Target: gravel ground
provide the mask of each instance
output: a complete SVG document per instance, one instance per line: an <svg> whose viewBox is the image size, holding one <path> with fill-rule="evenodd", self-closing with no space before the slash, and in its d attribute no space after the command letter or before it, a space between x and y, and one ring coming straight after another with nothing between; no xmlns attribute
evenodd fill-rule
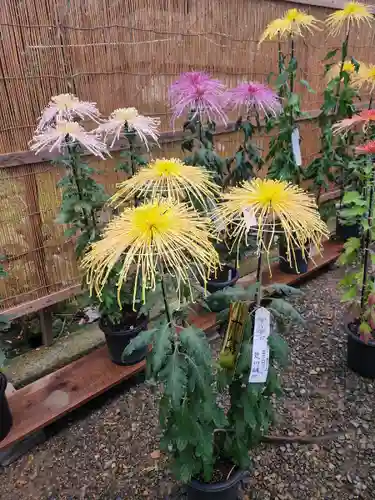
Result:
<svg viewBox="0 0 375 500"><path fill-rule="evenodd" d="M308 324L308 329L291 328L287 336L291 351L291 363L283 378L285 394L279 404L279 420L271 434L291 436L316 436L332 432L333 439L318 441L313 444L282 443L264 444L253 451L253 467L243 493L244 499L300 500L375 499L375 432L372 428L375 404L375 384L361 379L347 370L345 361L346 345L342 329L343 311L336 288L341 271L336 269L320 276L302 287L306 295L297 301ZM176 498L176 483L167 471L166 458L158 452L157 393L141 382L138 386L122 388L63 421L53 428L49 439L26 456L0 473L0 500L55 499L124 500Z"/></svg>

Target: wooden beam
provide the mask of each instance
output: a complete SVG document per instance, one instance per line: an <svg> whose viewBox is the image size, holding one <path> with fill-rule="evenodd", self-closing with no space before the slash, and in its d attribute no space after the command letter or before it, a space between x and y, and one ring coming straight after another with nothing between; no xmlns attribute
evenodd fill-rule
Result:
<svg viewBox="0 0 375 500"><path fill-rule="evenodd" d="M24 315L39 311L42 309L50 306L70 298L71 297L79 294L82 290L80 285L76 284L71 286L37 299L26 302L20 304L7 309L1 311L1 314L3 314L9 318L9 320L15 319Z"/></svg>
<svg viewBox="0 0 375 500"><path fill-rule="evenodd" d="M334 9L334 10L343 8L347 0L281 0L289 3L304 4L302 5L315 6L324 7Z"/></svg>

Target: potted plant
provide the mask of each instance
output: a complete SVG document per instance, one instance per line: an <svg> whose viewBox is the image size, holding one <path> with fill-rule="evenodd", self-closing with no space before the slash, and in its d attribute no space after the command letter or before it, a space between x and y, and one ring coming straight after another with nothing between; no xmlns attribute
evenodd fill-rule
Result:
<svg viewBox="0 0 375 500"><path fill-rule="evenodd" d="M311 31L318 29L318 20L311 15L297 9L289 9L281 19L276 19L267 26L261 38L261 44L265 39L278 40L278 75L275 82L275 86L283 105L282 112L276 117L271 117L266 123L266 130L270 131L277 127L278 133L271 138L269 151L265 161L269 163L267 176L272 179L286 181L299 185L303 179L302 160L300 148L300 137L297 120L301 117L307 115L301 109L300 95L295 90L297 82L310 92L314 92L307 81L302 79L297 79L298 65L296 55L296 40L303 35L304 30ZM290 249L286 244L288 240L281 235L279 239L279 255L280 269L284 272L291 274L299 274L307 271L309 241L302 247L295 246L295 241ZM288 40L288 53L284 55L281 44L282 40ZM293 259L288 258L289 251L293 251Z"/></svg>
<svg viewBox="0 0 375 500"><path fill-rule="evenodd" d="M100 292L100 295L95 297L94 303L98 308L100 315L99 326L105 335L107 345L110 358L115 364L124 365L130 365L135 364L144 359L147 353L147 346L141 349L135 351L129 356L123 356L124 351L129 342L134 338L142 331L147 330L149 318L148 309L138 301L133 305L133 293L131 279L123 285L118 293L116 287L119 274L115 268L110 274L106 283Z"/></svg>
<svg viewBox="0 0 375 500"><path fill-rule="evenodd" d="M339 261L342 265L346 265L349 269L340 283L343 290L342 300L350 305L350 316L345 322L344 328L347 334L347 361L349 368L362 376L375 379L375 284L368 267L374 262L372 246L373 238L374 192L375 171L373 163L369 163L363 173L365 177L364 188L362 192L349 192L344 197L344 202L351 203L349 216L353 216L353 210L361 222L363 233L362 238L350 238L344 245L344 251ZM375 151L375 144L372 140L370 143L357 147L357 152L371 154L373 162ZM341 216L345 216L345 210Z"/></svg>

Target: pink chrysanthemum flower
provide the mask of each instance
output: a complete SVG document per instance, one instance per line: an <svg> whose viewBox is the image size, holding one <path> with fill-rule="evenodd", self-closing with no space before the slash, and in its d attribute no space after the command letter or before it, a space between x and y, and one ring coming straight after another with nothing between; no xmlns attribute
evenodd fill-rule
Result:
<svg viewBox="0 0 375 500"><path fill-rule="evenodd" d="M105 143L101 141L93 134L86 131L79 123L61 120L55 126L51 126L41 131L37 131L30 143L30 150L34 151L36 155L43 150L47 150L51 153L54 149L60 152L67 146L78 142L81 146L94 155L104 159L104 154L109 154Z"/></svg>
<svg viewBox="0 0 375 500"><path fill-rule="evenodd" d="M100 125L96 130L97 135L105 134L104 135L106 141L109 136L114 136L110 147L113 147L114 143L119 139L121 135L124 135L125 129L127 127L129 131L133 131L137 133L140 138L145 145L147 149L149 149L147 136L151 137L156 143L158 142L160 122L160 118L153 118L139 114L136 108L133 107L129 108L119 108L112 112L108 120Z"/></svg>
<svg viewBox="0 0 375 500"><path fill-rule="evenodd" d="M374 155L375 153L375 140L372 140L362 145L357 146L355 151L359 154L365 154Z"/></svg>
<svg viewBox="0 0 375 500"><path fill-rule="evenodd" d="M333 133L336 134L342 133L346 133L349 129L358 124L363 124L363 131L366 131L370 122L375 122L375 110L365 110L351 118L344 119L336 123L332 127Z"/></svg>
<svg viewBox="0 0 375 500"><path fill-rule="evenodd" d="M271 88L266 85L256 82L241 83L236 87L227 91L226 95L227 99L227 106L238 109L244 109L248 115L253 111L259 114L263 113L267 117L271 115L275 116L281 112L282 108L279 97L277 95Z"/></svg>
<svg viewBox="0 0 375 500"><path fill-rule="evenodd" d="M206 73L196 72L183 73L178 80L172 84L169 90L169 96L171 105L173 112L173 121L182 116L185 111L193 111L193 117L199 116L201 120L205 117L212 121L221 121L227 124L227 116L223 109L225 86L221 81L211 78Z"/></svg>
<svg viewBox="0 0 375 500"><path fill-rule="evenodd" d="M95 102L81 101L73 94L61 94L51 98L50 102L43 111L38 123L37 131L41 131L46 127L56 124L60 120L66 120L71 121L76 118L85 119L90 119L98 123L98 121L100 114Z"/></svg>

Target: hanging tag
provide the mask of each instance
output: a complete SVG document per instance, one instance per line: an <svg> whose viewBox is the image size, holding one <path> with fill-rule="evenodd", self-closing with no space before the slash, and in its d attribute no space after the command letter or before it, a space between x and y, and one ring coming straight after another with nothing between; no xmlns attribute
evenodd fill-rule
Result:
<svg viewBox="0 0 375 500"><path fill-rule="evenodd" d="M271 322L271 317L270 312L266 309L261 307L255 311L254 325L253 344L251 368L249 379L249 383L263 383L267 380L269 365L269 353L268 338L270 334Z"/></svg>
<svg viewBox="0 0 375 500"><path fill-rule="evenodd" d="M248 231L253 227L257 226L257 220L255 216L254 211L251 207L247 207L243 209L243 214L245 221L246 227Z"/></svg>
<svg viewBox="0 0 375 500"><path fill-rule="evenodd" d="M210 210L211 211L206 214L208 215L218 231L220 232L225 230L226 226L224 222L218 218L216 214L214 213L215 209L216 211L217 205L214 200L208 199L207 202L208 207L209 206Z"/></svg>
<svg viewBox="0 0 375 500"><path fill-rule="evenodd" d="M295 162L297 166L301 166L302 165L302 161L300 145L300 133L298 128L297 127L293 129L292 136L292 148L295 161Z"/></svg>

